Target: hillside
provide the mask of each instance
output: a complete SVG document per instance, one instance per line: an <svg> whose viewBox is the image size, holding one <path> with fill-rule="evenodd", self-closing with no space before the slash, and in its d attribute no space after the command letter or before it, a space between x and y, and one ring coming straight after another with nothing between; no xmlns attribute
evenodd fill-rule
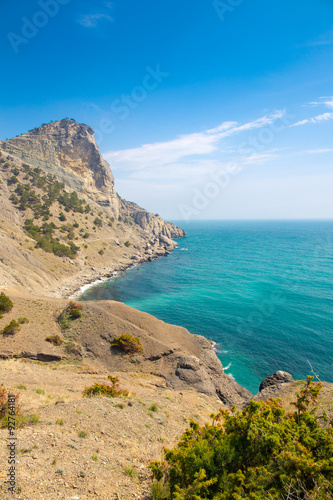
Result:
<svg viewBox="0 0 333 500"><path fill-rule="evenodd" d="M4 444L8 436L6 425L7 390L18 396L17 416L20 426L17 432L17 499L128 499L157 500L165 497L151 495L152 475L148 467L150 461L163 459L163 446L171 448L176 444L191 418L204 425L219 408L246 408L251 400L264 400L280 396L288 408L301 384L284 372L277 372L263 381L258 394L254 396L226 375L210 341L179 326L167 324L150 315L133 309L119 302L107 301L74 303L67 298L84 284L135 264L168 255L177 244L173 239L187 236L182 229L122 198L116 193L112 172L100 153L91 127L67 119L48 124L0 144L0 371L3 383L0 387L0 438ZM4 499L13 497L7 493L7 448L0 448L0 496ZM332 400L332 384L325 384L320 403L327 408ZM85 397L86 387L111 391L112 396ZM129 394L113 392L113 377L119 377L119 388Z"/></svg>
<svg viewBox="0 0 333 500"><path fill-rule="evenodd" d="M162 220L159 216L149 213L137 205L120 198L115 191L113 175L108 164L101 156L91 128L68 119L60 121L44 125L25 134L0 144L0 281L13 289L51 296L62 296L70 294L84 283L92 281L98 277L110 275L114 270L123 269L134 263L146 261L168 254L177 245L172 239L186 236L184 231L173 224Z"/></svg>

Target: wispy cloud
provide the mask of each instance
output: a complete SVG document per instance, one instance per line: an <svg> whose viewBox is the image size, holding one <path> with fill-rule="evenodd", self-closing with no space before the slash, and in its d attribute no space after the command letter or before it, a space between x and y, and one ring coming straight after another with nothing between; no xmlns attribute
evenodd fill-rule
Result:
<svg viewBox="0 0 333 500"><path fill-rule="evenodd" d="M309 124L316 124L324 122L333 119L333 113L331 113L327 112L308 119L304 119L297 122L289 126L291 127L295 127L304 125Z"/></svg>
<svg viewBox="0 0 333 500"><path fill-rule="evenodd" d="M100 21L113 21L113 19L110 15L103 13L98 13L94 14L89 14L81 15L78 20L78 23L83 26L89 28L94 28L98 25Z"/></svg>
<svg viewBox="0 0 333 500"><path fill-rule="evenodd" d="M327 148L325 149L321 149L307 150L306 153L311 154L323 154L333 152L333 149Z"/></svg>
<svg viewBox="0 0 333 500"><path fill-rule="evenodd" d="M311 102L306 105L314 107L319 106L324 106L328 108L333 109L333 96L327 96L325 97L321 97L316 101Z"/></svg>
<svg viewBox="0 0 333 500"><path fill-rule="evenodd" d="M329 33L325 33L314 39L306 42L302 44L300 44L300 47L315 47L329 45L333 44L333 32L327 32Z"/></svg>
<svg viewBox="0 0 333 500"><path fill-rule="evenodd" d="M181 161L188 161L195 156L207 156L217 151L222 152L221 141L226 138L239 133L261 128L267 126L283 116L285 112L280 110L262 117L256 120L240 125L236 122L224 122L215 128L200 132L185 135L181 135L170 141L142 145L141 147L118 151L111 151L104 154L105 158L111 162L114 169L129 170L141 170L150 167L154 168L177 163Z"/></svg>

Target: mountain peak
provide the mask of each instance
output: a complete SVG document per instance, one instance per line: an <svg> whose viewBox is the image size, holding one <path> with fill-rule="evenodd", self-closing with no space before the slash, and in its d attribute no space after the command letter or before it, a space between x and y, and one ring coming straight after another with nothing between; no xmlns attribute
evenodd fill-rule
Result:
<svg viewBox="0 0 333 500"><path fill-rule="evenodd" d="M77 123L74 119L65 118L59 121L44 124L18 137L5 141L2 146L4 150L33 166L39 167L56 176L72 189L78 191L97 202L102 206L108 208L117 217L119 213L119 200L114 187L114 179L109 165L103 158L94 137L94 132L92 128L84 124Z"/></svg>

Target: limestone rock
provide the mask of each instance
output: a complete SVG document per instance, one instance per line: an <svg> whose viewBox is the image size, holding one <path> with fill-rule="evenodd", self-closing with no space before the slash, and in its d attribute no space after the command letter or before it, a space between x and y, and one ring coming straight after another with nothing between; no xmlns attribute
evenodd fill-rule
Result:
<svg viewBox="0 0 333 500"><path fill-rule="evenodd" d="M260 392L268 387L272 386L276 386L280 384L285 383L293 382L294 380L292 376L292 375L287 372L282 371L278 371L273 374L273 375L269 376L262 381L259 387Z"/></svg>
<svg viewBox="0 0 333 500"><path fill-rule="evenodd" d="M9 152L32 166L39 167L55 176L69 187L86 195L118 217L119 213L119 200L114 187L114 179L108 164L102 157L94 137L93 129L83 124L79 124L74 120L67 118L57 122L45 124L40 127L18 137L6 141L1 145L4 151Z"/></svg>

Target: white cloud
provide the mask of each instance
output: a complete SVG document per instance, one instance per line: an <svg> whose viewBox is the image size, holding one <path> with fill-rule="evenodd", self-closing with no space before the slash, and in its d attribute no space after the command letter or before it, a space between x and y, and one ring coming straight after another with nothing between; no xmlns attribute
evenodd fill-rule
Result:
<svg viewBox="0 0 333 500"><path fill-rule="evenodd" d="M199 156L210 155L217 151L222 152L220 144L223 139L239 133L264 127L283 117L285 111L277 111L272 113L251 122L239 126L236 122L224 122L215 128L200 132L185 135L181 135L170 141L142 145L141 147L118 151L111 151L104 154L104 157L111 162L112 169L131 170L142 170L150 167L157 168L163 166L177 163L183 160L188 161L194 156Z"/></svg>
<svg viewBox="0 0 333 500"><path fill-rule="evenodd" d="M323 106L333 109L333 96L330 96L326 97L321 97L316 101L308 103L309 106Z"/></svg>
<svg viewBox="0 0 333 500"><path fill-rule="evenodd" d="M102 21L113 21L113 18L107 14L101 13L97 13L95 14L89 14L81 15L78 20L79 24L80 24L85 27L90 28L95 28L101 20Z"/></svg>
<svg viewBox="0 0 333 500"><path fill-rule="evenodd" d="M309 119L305 119L297 122L291 125L290 126L290 127L294 127L301 126L307 124L315 124L320 123L333 119L333 113L331 113L327 112L320 115L318 115Z"/></svg>

